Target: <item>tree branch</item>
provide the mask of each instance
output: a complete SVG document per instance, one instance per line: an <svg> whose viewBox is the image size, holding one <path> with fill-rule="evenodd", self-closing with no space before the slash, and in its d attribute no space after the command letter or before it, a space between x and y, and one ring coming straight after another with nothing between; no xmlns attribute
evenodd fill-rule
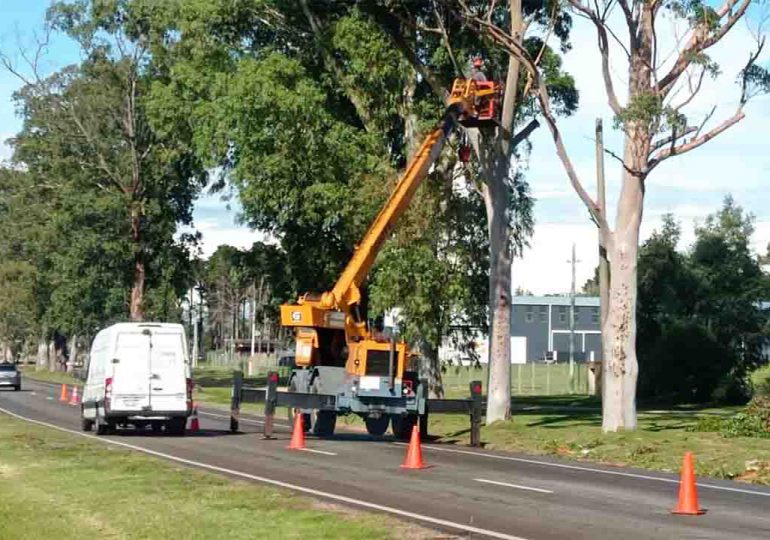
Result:
<svg viewBox="0 0 770 540"><path fill-rule="evenodd" d="M700 128L693 126L689 126L681 132L675 132L671 135L665 138L651 143L651 152L658 150L692 133L697 132Z"/></svg>
<svg viewBox="0 0 770 540"><path fill-rule="evenodd" d="M690 151L702 145L723 132L743 119L746 115L740 106L733 116L725 120L720 124L702 135L695 137L689 142L663 149L657 152L654 157L649 160L643 174L647 174L664 160L676 155L680 155Z"/></svg>
<svg viewBox="0 0 770 540"><path fill-rule="evenodd" d="M617 115L621 114L622 108L617 98L611 76L609 65L609 52L608 39L605 22L600 16L598 12L582 5L580 0L567 0L570 5L591 20L596 28L598 44L599 50L601 54L602 74L610 108Z"/></svg>
<svg viewBox="0 0 770 540"><path fill-rule="evenodd" d="M699 54L721 40L727 33L743 16L751 3L751 0L742 0L736 11L732 10L739 0L727 0L716 12L719 20L727 16L727 20L715 31L711 34L706 22L700 22L694 29L688 43L678 57L670 71L662 78L656 86L656 91L662 96L668 94L673 86L682 74Z"/></svg>
<svg viewBox="0 0 770 540"><path fill-rule="evenodd" d="M603 231L609 231L609 227L605 217L598 203L594 201L582 185L564 145L561 135L550 107L550 98L546 85L540 77L536 66L520 43L507 33L496 26L473 14L468 8L463 0L457 0L463 9L463 17L481 33L488 35L491 39L508 50L509 54L517 58L529 73L533 82L533 88L556 147L557 154L563 165L573 188L585 205L592 217Z"/></svg>

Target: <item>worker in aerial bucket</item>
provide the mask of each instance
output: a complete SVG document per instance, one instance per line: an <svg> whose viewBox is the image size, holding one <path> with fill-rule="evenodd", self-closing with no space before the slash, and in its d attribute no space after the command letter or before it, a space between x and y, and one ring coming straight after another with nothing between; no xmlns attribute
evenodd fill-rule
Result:
<svg viewBox="0 0 770 540"><path fill-rule="evenodd" d="M472 62L471 79L475 81L487 81L486 77L482 70L483 66L483 59L480 57L475 57Z"/></svg>

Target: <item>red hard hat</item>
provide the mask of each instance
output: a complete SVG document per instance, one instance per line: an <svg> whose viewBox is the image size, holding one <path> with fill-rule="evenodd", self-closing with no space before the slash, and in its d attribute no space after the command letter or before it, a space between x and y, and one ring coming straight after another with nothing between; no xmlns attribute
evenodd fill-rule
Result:
<svg viewBox="0 0 770 540"><path fill-rule="evenodd" d="M476 67L480 67L483 65L483 61L481 57L477 57L473 59L473 66Z"/></svg>

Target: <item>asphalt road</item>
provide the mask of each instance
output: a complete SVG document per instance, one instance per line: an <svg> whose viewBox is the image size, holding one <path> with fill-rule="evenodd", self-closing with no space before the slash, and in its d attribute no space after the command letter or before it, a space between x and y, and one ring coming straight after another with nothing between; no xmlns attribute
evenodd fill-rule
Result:
<svg viewBox="0 0 770 540"><path fill-rule="evenodd" d="M181 438L124 431L109 437L91 436L97 444L114 444L226 475L292 489L314 497L395 515L445 533L474 538L489 537L507 539L643 539L654 538L701 539L770 539L770 490L726 481L710 480L698 483L701 506L709 511L705 515L696 517L670 515L670 509L677 503L678 477L635 469L605 467L564 460L480 451L453 445L422 445L428 469L413 471L400 469L406 447L389 439L377 440L364 434L344 433L326 441L308 437L308 451L287 451L289 435L285 420L277 419L276 440L262 440L259 416L241 415L241 434L229 434L227 413L217 409L200 409L201 432ZM79 433L79 409L58 402L58 387L26 380L22 392L0 390L0 411Z"/></svg>

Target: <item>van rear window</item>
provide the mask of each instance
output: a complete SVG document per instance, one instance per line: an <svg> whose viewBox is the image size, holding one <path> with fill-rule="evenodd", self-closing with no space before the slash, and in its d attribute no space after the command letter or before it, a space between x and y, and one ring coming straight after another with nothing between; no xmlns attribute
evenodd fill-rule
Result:
<svg viewBox="0 0 770 540"><path fill-rule="evenodd" d="M11 364L0 364L0 371L16 371L16 369L15 365Z"/></svg>

